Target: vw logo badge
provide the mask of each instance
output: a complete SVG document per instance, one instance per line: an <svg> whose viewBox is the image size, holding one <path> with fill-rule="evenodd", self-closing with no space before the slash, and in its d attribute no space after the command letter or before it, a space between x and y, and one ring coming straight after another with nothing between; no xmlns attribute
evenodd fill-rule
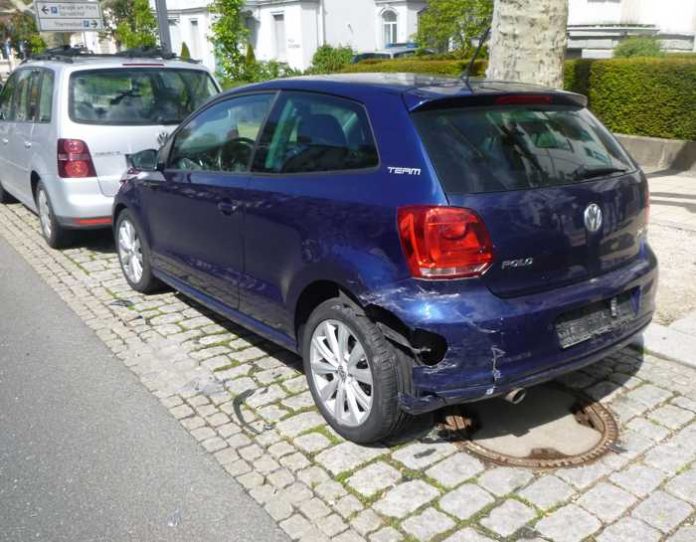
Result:
<svg viewBox="0 0 696 542"><path fill-rule="evenodd" d="M588 232L593 233L597 232L601 228L603 220L603 216L601 208L596 204L592 203L585 209L584 214L584 223L586 228Z"/></svg>

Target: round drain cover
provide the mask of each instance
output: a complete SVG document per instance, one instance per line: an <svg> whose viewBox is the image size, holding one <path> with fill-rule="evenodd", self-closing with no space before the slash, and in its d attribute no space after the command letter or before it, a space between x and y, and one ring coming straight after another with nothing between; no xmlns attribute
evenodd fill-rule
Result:
<svg viewBox="0 0 696 542"><path fill-rule="evenodd" d="M590 400L574 391L550 383L529 389L525 400L515 406L499 398L459 406L447 412L442 428L448 437L468 451L487 460L504 465L537 468L554 468L580 465L598 458L609 450L618 437L618 427L613 415L599 403Z"/></svg>

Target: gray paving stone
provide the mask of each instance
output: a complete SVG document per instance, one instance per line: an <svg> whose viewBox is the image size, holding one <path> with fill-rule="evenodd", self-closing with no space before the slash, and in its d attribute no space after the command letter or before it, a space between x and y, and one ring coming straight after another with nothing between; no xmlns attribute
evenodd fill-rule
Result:
<svg viewBox="0 0 696 542"><path fill-rule="evenodd" d="M352 528L362 535L366 535L378 529L382 526L382 520L375 512L370 509L366 509L356 515L350 523Z"/></svg>
<svg viewBox="0 0 696 542"><path fill-rule="evenodd" d="M552 475L544 475L520 492L520 496L542 509L546 510L568 500L574 493L573 488L557 477Z"/></svg>
<svg viewBox="0 0 696 542"><path fill-rule="evenodd" d="M313 465L297 473L297 476L300 481L304 483L308 486L312 488L321 483L329 480L329 476L325 470L315 465Z"/></svg>
<svg viewBox="0 0 696 542"><path fill-rule="evenodd" d="M420 480L416 480L403 483L390 490L379 500L375 503L374 507L377 512L390 517L401 518L405 517L417 509L431 501L439 495L439 491L432 486Z"/></svg>
<svg viewBox="0 0 696 542"><path fill-rule="evenodd" d="M634 518L626 517L609 526L602 533L597 536L597 542L658 542L662 536L660 532L644 523Z"/></svg>
<svg viewBox="0 0 696 542"><path fill-rule="evenodd" d="M548 516L540 520L535 527L540 534L556 542L578 542L588 537L597 531L601 526L600 521L595 517L574 504L569 504L557 510Z"/></svg>
<svg viewBox="0 0 696 542"><path fill-rule="evenodd" d="M482 535L473 529L467 527L462 530L458 530L458 531L446 539L444 542L493 542L492 539Z"/></svg>
<svg viewBox="0 0 696 542"><path fill-rule="evenodd" d="M420 514L415 516L411 516L402 523L402 529L417 540L425 542L429 541L436 536L452 529L455 525L454 521L449 517L431 507Z"/></svg>
<svg viewBox="0 0 696 542"><path fill-rule="evenodd" d="M579 467L563 469L557 471L557 476L579 489L585 489L609 473L610 469L608 465L598 462Z"/></svg>
<svg viewBox="0 0 696 542"><path fill-rule="evenodd" d="M672 430L677 429L691 421L696 415L689 410L686 410L673 405L665 405L653 411L648 414L650 419L667 427Z"/></svg>
<svg viewBox="0 0 696 542"><path fill-rule="evenodd" d="M626 469L610 476L611 481L636 495L640 497L644 497L658 487L666 477L665 473L657 469L642 465L631 465Z"/></svg>
<svg viewBox="0 0 696 542"><path fill-rule="evenodd" d="M627 392L626 396L630 399L641 403L649 408L652 408L671 398L674 393L649 383Z"/></svg>
<svg viewBox="0 0 696 542"><path fill-rule="evenodd" d="M576 503L598 517L607 524L617 519L631 506L636 502L637 498L626 491L608 482L602 482L580 497Z"/></svg>
<svg viewBox="0 0 696 542"><path fill-rule="evenodd" d="M318 426L324 426L326 423L319 413L314 411L307 412L304 412L282 421L277 424L276 429L284 436L292 438L297 436L301 433Z"/></svg>
<svg viewBox="0 0 696 542"><path fill-rule="evenodd" d="M264 508L273 519L278 522L290 517L293 512L293 508L291 504L277 497L270 498L265 504Z"/></svg>
<svg viewBox="0 0 696 542"><path fill-rule="evenodd" d="M532 479L533 475L527 470L517 468L503 467L497 467L485 471L478 479L478 484L495 495L498 496L505 496L526 484Z"/></svg>
<svg viewBox="0 0 696 542"><path fill-rule="evenodd" d="M279 526L293 539L299 539L312 529L312 527L308 520L300 514L294 514L294 515L285 520L280 522Z"/></svg>
<svg viewBox="0 0 696 542"><path fill-rule="evenodd" d="M626 426L627 428L646 437L655 442L661 441L671 432L667 428L651 420L641 417L634 417Z"/></svg>
<svg viewBox="0 0 696 542"><path fill-rule="evenodd" d="M365 539L356 532L352 530L348 530L335 537L333 540L335 542L365 542Z"/></svg>
<svg viewBox="0 0 696 542"><path fill-rule="evenodd" d="M322 519L322 520L318 525L321 531L329 537L333 537L349 528L347 524L338 514L334 513L330 515Z"/></svg>
<svg viewBox="0 0 696 542"><path fill-rule="evenodd" d="M342 497L333 505L335 510L344 518L348 518L353 515L360 511L364 508L361 502L353 495L348 494Z"/></svg>
<svg viewBox="0 0 696 542"><path fill-rule="evenodd" d="M294 444L300 449L308 453L315 453L324 449L331 445L331 443L327 437L320 433L309 433L298 437L294 440Z"/></svg>
<svg viewBox="0 0 696 542"><path fill-rule="evenodd" d="M508 499L501 505L491 510L488 516L480 521L481 525L494 532L504 537L509 537L530 521L536 516L536 512L529 507L516 500Z"/></svg>
<svg viewBox="0 0 696 542"><path fill-rule="evenodd" d="M669 532L687 518L692 513L692 507L683 501L675 498L662 491L655 491L644 501L633 510L632 515L637 518L665 533Z"/></svg>
<svg viewBox="0 0 696 542"><path fill-rule="evenodd" d="M690 449L680 445L673 440L669 440L657 446L648 452L644 458L644 463L648 465L660 469L669 475L680 470L696 458L696 450Z"/></svg>
<svg viewBox="0 0 696 542"><path fill-rule="evenodd" d="M689 397L680 396L673 399L671 403L681 408L689 410L696 413L696 400L688 398Z"/></svg>
<svg viewBox="0 0 696 542"><path fill-rule="evenodd" d="M692 468L691 470L681 474L669 482L666 486L667 491L676 496L696 506L696 469Z"/></svg>
<svg viewBox="0 0 696 542"><path fill-rule="evenodd" d="M318 484L314 489L318 495L331 504L335 502L347 493L343 486L339 483L333 480L328 480Z"/></svg>
<svg viewBox="0 0 696 542"><path fill-rule="evenodd" d="M283 457L279 460L282 465L294 472L304 469L310 465L310 461L305 457L305 455L299 452L294 453Z"/></svg>
<svg viewBox="0 0 696 542"><path fill-rule="evenodd" d="M444 487L450 488L455 487L465 481L475 476L479 473L484 470L483 464L477 459L467 454L459 452L434 465L426 471L426 475L435 480Z"/></svg>
<svg viewBox="0 0 696 542"><path fill-rule="evenodd" d="M331 514L331 509L320 499L316 497L305 501L300 504L300 510L306 517L312 521L316 521Z"/></svg>
<svg viewBox="0 0 696 542"><path fill-rule="evenodd" d="M371 464L356 472L347 480L347 484L356 491L362 495L368 498L386 489L395 485L401 478L401 473L389 465L381 461Z"/></svg>
<svg viewBox="0 0 696 542"><path fill-rule="evenodd" d="M692 542L696 541L696 526L692 525L688 525L683 527L676 531L674 535L668 538L668 542Z"/></svg>
<svg viewBox="0 0 696 542"><path fill-rule="evenodd" d="M351 442L345 442L321 452L316 456L315 461L333 474L337 475L343 472L354 470L361 465L370 461L381 455L385 454L388 449L380 447L374 447L372 448L358 445Z"/></svg>
<svg viewBox="0 0 696 542"><path fill-rule="evenodd" d="M448 493L438 502L441 509L461 520L466 520L488 505L492 504L494 500L492 496L478 486L473 484L466 484Z"/></svg>
<svg viewBox="0 0 696 542"><path fill-rule="evenodd" d="M407 467L414 470L421 470L444 458L456 452L457 450L456 446L449 442L440 441L431 443L417 442L406 446L400 449L392 455L392 458L402 463Z"/></svg>
<svg viewBox="0 0 696 542"><path fill-rule="evenodd" d="M403 540L403 536L397 530L392 527L386 527L373 534L369 537L370 542L399 542Z"/></svg>

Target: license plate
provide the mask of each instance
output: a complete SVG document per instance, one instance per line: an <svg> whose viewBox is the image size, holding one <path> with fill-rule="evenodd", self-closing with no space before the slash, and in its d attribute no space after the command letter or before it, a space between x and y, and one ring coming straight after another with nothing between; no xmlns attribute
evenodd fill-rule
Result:
<svg viewBox="0 0 696 542"><path fill-rule="evenodd" d="M635 315L632 300L632 293L628 292L616 297L586 306L578 310L572 311L561 316L555 324L561 347L565 349L625 326L634 319Z"/></svg>

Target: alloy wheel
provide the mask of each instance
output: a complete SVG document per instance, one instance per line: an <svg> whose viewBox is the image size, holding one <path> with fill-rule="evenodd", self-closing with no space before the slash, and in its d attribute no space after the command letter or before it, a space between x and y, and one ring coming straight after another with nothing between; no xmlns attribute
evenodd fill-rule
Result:
<svg viewBox="0 0 696 542"><path fill-rule="evenodd" d="M126 219L121 222L118 232L118 248L120 260L125 274L132 283L136 284L141 280L143 273L143 258L140 239L134 226L130 220Z"/></svg>
<svg viewBox="0 0 696 542"><path fill-rule="evenodd" d="M372 408L374 391L373 378L369 360L362 344L350 328L343 322L331 319L321 322L315 329L312 336L310 348L310 367L315 388L326 411L341 425L352 427L360 426L366 421Z"/></svg>
<svg viewBox="0 0 696 542"><path fill-rule="evenodd" d="M51 212L46 191L41 189L38 194L38 206L40 223L45 237L50 239L52 232L52 225Z"/></svg>

